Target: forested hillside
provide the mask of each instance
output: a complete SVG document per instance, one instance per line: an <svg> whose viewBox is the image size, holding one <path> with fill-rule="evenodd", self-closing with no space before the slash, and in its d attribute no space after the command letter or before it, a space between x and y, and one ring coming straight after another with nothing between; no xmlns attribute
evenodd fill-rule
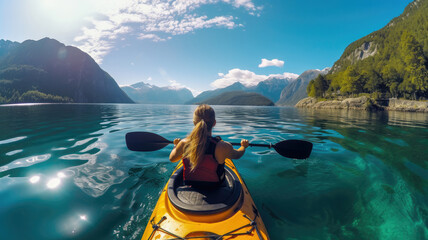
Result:
<svg viewBox="0 0 428 240"><path fill-rule="evenodd" d="M326 76L320 75L309 83L307 90L309 96L320 98L336 98L340 96L355 96L363 94L370 94L374 99L396 97L410 99L428 99L428 0L415 0L406 7L404 11L399 17L395 18L385 27L354 42L347 47L341 57L334 65L331 71Z"/></svg>
<svg viewBox="0 0 428 240"><path fill-rule="evenodd" d="M2 41L0 48L3 55L0 59L0 103L62 102L89 103L131 103L133 102L119 87L115 81L108 73L101 69L97 63L87 54L76 48L71 46L67 46L53 39L45 38L37 41L29 40L19 44L8 41Z"/></svg>

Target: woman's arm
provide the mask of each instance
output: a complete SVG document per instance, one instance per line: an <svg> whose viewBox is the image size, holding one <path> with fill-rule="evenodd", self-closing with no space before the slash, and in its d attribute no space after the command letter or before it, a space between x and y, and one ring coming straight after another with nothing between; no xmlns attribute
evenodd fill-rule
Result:
<svg viewBox="0 0 428 240"><path fill-rule="evenodd" d="M179 161L182 157L184 150L185 139L183 140L182 140L178 138L176 139L174 139L174 148L171 152L169 158L171 162L175 162Z"/></svg>
<svg viewBox="0 0 428 240"><path fill-rule="evenodd" d="M232 145L228 142L222 141L218 143L221 143L221 147L219 152L216 151L216 156L219 158L217 159L220 163L224 162L226 158L233 159L237 159L241 158L244 154L245 153L245 149L249 146L249 144L248 140L244 139L241 140L241 145L238 149L234 149Z"/></svg>

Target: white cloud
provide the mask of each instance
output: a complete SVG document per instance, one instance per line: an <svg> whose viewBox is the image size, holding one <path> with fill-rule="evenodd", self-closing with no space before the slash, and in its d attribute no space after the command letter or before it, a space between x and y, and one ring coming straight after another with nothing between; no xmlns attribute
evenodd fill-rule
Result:
<svg viewBox="0 0 428 240"><path fill-rule="evenodd" d="M272 66L279 67L283 67L284 63L284 61L276 59L272 59L272 60L265 59L263 58L261 62L262 63L257 66L260 68L262 68Z"/></svg>
<svg viewBox="0 0 428 240"><path fill-rule="evenodd" d="M248 70L243 70L236 68L231 70L226 74L221 73L217 74L222 78L216 80L210 84L215 88L222 88L230 85L236 82L240 82L246 86L253 86L258 84L259 82L267 79L267 76L263 75L258 75Z"/></svg>
<svg viewBox="0 0 428 240"><path fill-rule="evenodd" d="M281 74L271 74L267 77L269 78L286 79L293 80L297 79L299 75L294 73L283 72L285 73Z"/></svg>
<svg viewBox="0 0 428 240"><path fill-rule="evenodd" d="M254 10L252 11L256 10L254 3L253 4L251 0L235 0L233 4L236 7L241 7L241 6L249 10Z"/></svg>
<svg viewBox="0 0 428 240"><path fill-rule="evenodd" d="M223 88L231 85L236 82L239 82L246 86L255 86L260 82L265 80L269 78L294 79L298 77L298 75L293 73L274 74L268 75L258 75L255 73L248 70L243 70L235 68L231 70L226 74L222 73L217 73L220 78L211 83L210 85L215 88Z"/></svg>
<svg viewBox="0 0 428 240"><path fill-rule="evenodd" d="M168 81L170 85L168 86L169 88L178 90L181 89L185 89L183 88L190 90L193 96L196 96L200 94L201 92L201 91L193 89L193 88L188 87L185 85L180 83L175 80L170 80Z"/></svg>
<svg viewBox="0 0 428 240"><path fill-rule="evenodd" d="M186 86L180 83L179 83L175 80L169 80L168 83L169 81L169 85L168 87L172 89L178 89L176 90L186 88Z"/></svg>
<svg viewBox="0 0 428 240"><path fill-rule="evenodd" d="M97 20L91 19L91 23L94 24L92 28L87 27L83 27L82 30L83 34L74 38L74 41L80 43L78 46L81 50L87 53L93 57L96 62L101 63L102 61L102 57L106 55L113 47L113 42L112 40L116 39L117 35L127 33L131 31L131 28L127 26L115 26L111 21L103 20Z"/></svg>
<svg viewBox="0 0 428 240"><path fill-rule="evenodd" d="M88 19L91 25L82 28L81 35L74 37L77 46L90 55L100 64L102 59L114 47L114 41L121 35L133 33L139 39L151 40L156 42L165 41L176 35L180 35L190 33L196 30L217 27L231 29L242 26L242 24L236 23L237 17L222 15L210 17L203 15L199 15L194 11L204 5L212 5L221 3L225 3L235 8L244 8L249 14L253 14L262 9L254 5L253 0L147 0L143 1L125 0L87 0L93 2L94 8L98 19Z"/></svg>
<svg viewBox="0 0 428 240"><path fill-rule="evenodd" d="M139 33L138 39L150 39L154 41L154 42L165 41L167 40L163 38L162 38L155 34L145 34L141 33L140 35Z"/></svg>

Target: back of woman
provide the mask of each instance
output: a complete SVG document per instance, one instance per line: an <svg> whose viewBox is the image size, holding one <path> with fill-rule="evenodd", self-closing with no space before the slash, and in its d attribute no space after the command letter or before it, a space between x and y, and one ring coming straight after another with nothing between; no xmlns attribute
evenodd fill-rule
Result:
<svg viewBox="0 0 428 240"><path fill-rule="evenodd" d="M215 114L214 110L208 105L202 104L196 108L193 118L193 122L195 126L191 133L184 139L174 139L175 146L170 155L170 161L173 162L183 159L184 170L183 177L186 184L192 185L208 186L219 185L224 179L224 163L226 158L237 159L241 157L245 152L246 147L248 147L248 141L243 139L239 149L235 150L230 143L223 141L219 138L212 138L212 128L216 125Z"/></svg>
<svg viewBox="0 0 428 240"><path fill-rule="evenodd" d="M183 175L183 179L186 185L199 186L216 186L220 184L224 181L224 162L221 164L218 162L215 156L215 152L217 144L221 139L219 138L208 137L207 139L208 145L204 155L199 161L197 167L192 169L192 164L188 158L183 158L183 164L184 170Z"/></svg>

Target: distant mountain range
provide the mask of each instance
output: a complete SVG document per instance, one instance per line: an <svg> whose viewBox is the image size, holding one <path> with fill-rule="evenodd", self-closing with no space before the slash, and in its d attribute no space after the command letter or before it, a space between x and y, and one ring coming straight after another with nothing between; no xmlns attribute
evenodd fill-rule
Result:
<svg viewBox="0 0 428 240"><path fill-rule="evenodd" d="M307 91L306 90L308 85L311 80L315 79L318 75L322 74L323 75L327 74L330 68L326 68L322 70L308 70L302 73L296 80L292 82L288 85L281 91L280 98L276 103L278 105L284 105L293 106L302 99L308 97Z"/></svg>
<svg viewBox="0 0 428 240"><path fill-rule="evenodd" d="M269 99L270 101L275 102L280 98L280 94L282 90L286 86L295 79L291 78L283 78L285 79L277 78L270 78L266 80L259 83L255 86L248 87L239 82L235 82L235 83L227 87L213 90L205 91L200 94L193 99L187 102L187 104L195 104L204 102L208 99L219 95L223 93L237 91L252 92L260 94L265 97Z"/></svg>
<svg viewBox="0 0 428 240"><path fill-rule="evenodd" d="M203 92L194 98L191 91L185 88L161 87L142 82L120 88L112 77L100 68L96 62L87 54L74 47L67 46L53 39L45 38L38 41L28 40L22 43L0 40L0 103L39 102L65 102L88 103L130 103L134 102L152 104L195 104L204 103L224 105L272 105L276 102L280 105L293 105L301 99L307 96L306 89L309 81L320 74L325 74L327 70L310 70L305 72L297 78L269 78L253 86L249 87L237 82L227 87Z"/></svg>
<svg viewBox="0 0 428 240"><path fill-rule="evenodd" d="M320 74L325 75L331 68L327 68L322 70L309 70L304 72L296 79L290 78L286 79L270 78L261 82L257 85L252 87L247 87L239 82L237 82L227 87L203 92L191 100L186 103L189 104L210 103L213 98L217 102L219 101L218 96L232 98L233 94L238 94L242 95L242 92L257 93L274 102L278 105L287 105L294 106L299 101L307 96L306 89L309 82ZM248 105L254 105L254 101ZM229 93L231 94L223 95L225 93Z"/></svg>
<svg viewBox="0 0 428 240"><path fill-rule="evenodd" d="M0 103L35 102L65 102L88 103L131 103L133 102L119 87L113 78L99 67L97 63L87 54L76 48L71 46L67 46L53 39L45 38L38 41L28 40L20 44L15 42L0 40Z"/></svg>
<svg viewBox="0 0 428 240"><path fill-rule="evenodd" d="M202 103L213 105L238 105L261 106L273 106L274 104L272 101L260 94L252 92L238 91L234 91L230 92L226 92L222 93L221 94L211 98L204 100Z"/></svg>
<svg viewBox="0 0 428 240"><path fill-rule="evenodd" d="M303 98L307 97L306 91L306 87L311 79L315 78L320 73L324 74L330 69L326 69L322 71L318 70L310 70L305 72L296 79L292 78L269 78L261 82L255 86L248 87L239 82L236 82L228 87L205 91L194 97L189 90L185 88L179 89L168 87L160 87L142 82L137 83L130 86L125 86L121 87L123 91L127 93L132 100L138 103L163 104L199 104L204 103L220 105L259 105L268 106L272 105L277 101L279 105L293 105ZM255 93L253 94L243 94L245 93ZM237 101L235 104L233 101Z"/></svg>
<svg viewBox="0 0 428 240"><path fill-rule="evenodd" d="M160 87L142 82L141 82L128 86L120 87L132 100L138 103L155 104L182 104L193 99L193 96L190 90L186 88L180 88L180 89L169 87Z"/></svg>

